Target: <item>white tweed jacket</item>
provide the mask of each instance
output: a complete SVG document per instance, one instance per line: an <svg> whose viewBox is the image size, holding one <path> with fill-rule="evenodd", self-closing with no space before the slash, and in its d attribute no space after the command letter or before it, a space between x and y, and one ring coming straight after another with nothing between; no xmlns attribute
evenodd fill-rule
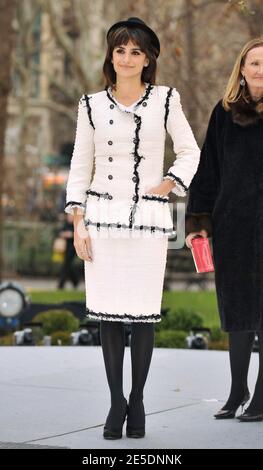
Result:
<svg viewBox="0 0 263 470"><path fill-rule="evenodd" d="M146 84L145 95L131 108L125 108L114 99L110 89L93 94L82 96L79 103L76 136L66 191L66 212L72 212L73 207L83 207L84 219L86 227L93 225L98 229L137 230L157 231L168 235L173 233L173 225L167 197L149 194L149 189L160 184L164 177L173 180L176 184L172 191L179 196L184 197L199 164L200 151L181 106L179 94L175 88ZM171 135L176 159L168 171L164 176L163 169L166 131Z"/></svg>

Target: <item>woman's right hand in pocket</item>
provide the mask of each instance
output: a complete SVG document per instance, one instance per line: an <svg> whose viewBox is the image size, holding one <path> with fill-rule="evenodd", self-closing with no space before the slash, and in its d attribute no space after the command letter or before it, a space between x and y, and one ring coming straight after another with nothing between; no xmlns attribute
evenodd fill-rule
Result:
<svg viewBox="0 0 263 470"><path fill-rule="evenodd" d="M74 246L78 257L83 260L89 262L93 261L92 260L92 254L91 239L89 234L85 226L83 216L76 215L78 216L74 216Z"/></svg>
<svg viewBox="0 0 263 470"><path fill-rule="evenodd" d="M185 240L186 246L191 249L192 247L192 239L198 236L200 236L206 238L208 237L208 235L207 231L203 229L204 230L202 230L198 232L192 232L189 234L187 236Z"/></svg>

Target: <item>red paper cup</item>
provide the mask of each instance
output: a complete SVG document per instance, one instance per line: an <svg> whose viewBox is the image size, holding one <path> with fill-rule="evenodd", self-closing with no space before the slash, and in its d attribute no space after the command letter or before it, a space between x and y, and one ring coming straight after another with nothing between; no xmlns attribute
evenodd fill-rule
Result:
<svg viewBox="0 0 263 470"><path fill-rule="evenodd" d="M196 269L197 273L212 272L214 271L214 266L211 251L209 242L208 238L198 237L196 237L192 239L192 249L191 249Z"/></svg>

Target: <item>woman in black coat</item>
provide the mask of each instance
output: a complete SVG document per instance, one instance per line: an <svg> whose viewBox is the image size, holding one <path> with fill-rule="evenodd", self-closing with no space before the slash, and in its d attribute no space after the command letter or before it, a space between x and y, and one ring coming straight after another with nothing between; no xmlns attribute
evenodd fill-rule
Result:
<svg viewBox="0 0 263 470"><path fill-rule="evenodd" d="M259 344L259 370L255 391L249 406L243 414L238 417L240 421L256 421L263 420L263 233L263 36L247 42L238 56L228 83L224 97L215 107L212 113L202 151L198 170L191 184L187 215L186 228L188 235L186 239L187 246L191 248L191 240L198 233L203 236L212 236L215 267L215 277L218 305L222 328L229 333L229 343L232 384L229 397L223 408L214 416L218 419L233 418L239 406L243 407L250 397L247 384L247 377L252 347L257 333Z"/></svg>

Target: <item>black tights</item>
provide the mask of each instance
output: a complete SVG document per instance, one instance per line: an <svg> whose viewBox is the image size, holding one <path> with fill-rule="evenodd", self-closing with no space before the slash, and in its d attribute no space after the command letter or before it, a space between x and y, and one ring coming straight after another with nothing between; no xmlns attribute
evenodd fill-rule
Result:
<svg viewBox="0 0 263 470"><path fill-rule="evenodd" d="M229 352L230 356L231 378L232 379L230 395L228 400L222 409L231 409L239 406L248 388L247 383L248 370L250 361L251 353L255 336L254 332L239 331L241 332L229 332ZM249 406L248 411L252 413L263 413L263 331L257 332L259 345L259 369L257 381L253 397Z"/></svg>
<svg viewBox="0 0 263 470"><path fill-rule="evenodd" d="M100 331L102 348L105 366L111 397L111 408L106 421L106 426L113 428L118 428L121 423L123 414L125 413L126 403L123 392L123 362L125 346L125 337L124 322L101 321ZM130 396L130 403L134 412L133 414L137 416L136 423L132 422L134 427L142 427L144 418L144 411L142 402L143 396L143 391L150 365L154 343L154 323L141 323L133 323L131 327L131 350L132 372L132 388Z"/></svg>

